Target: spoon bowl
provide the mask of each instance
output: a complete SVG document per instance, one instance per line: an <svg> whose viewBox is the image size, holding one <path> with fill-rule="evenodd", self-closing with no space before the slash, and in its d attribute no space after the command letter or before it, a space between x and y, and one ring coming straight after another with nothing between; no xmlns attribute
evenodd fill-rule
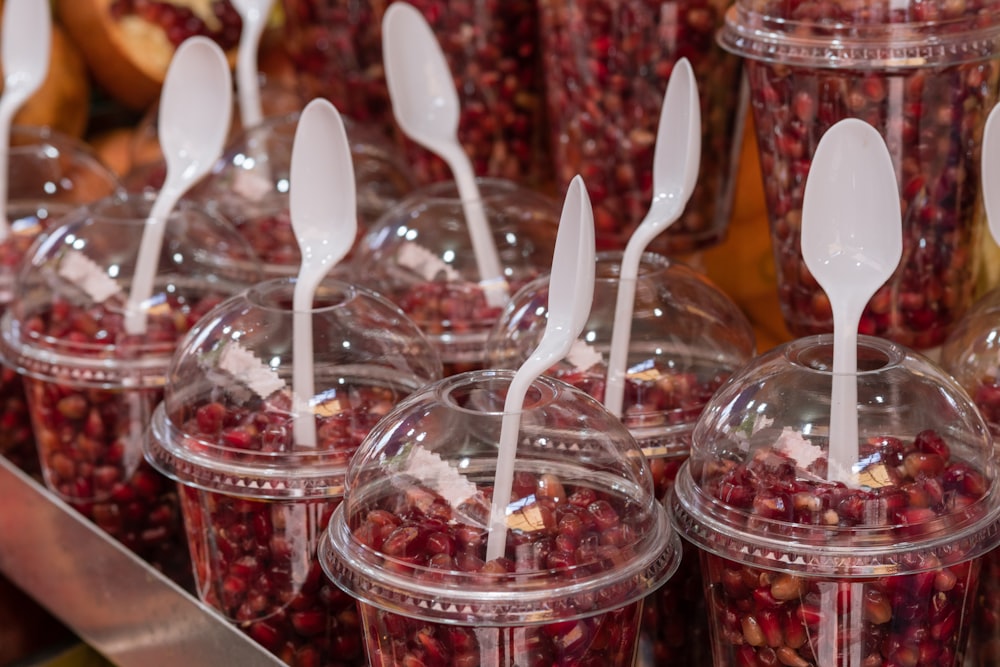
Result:
<svg viewBox="0 0 1000 667"><path fill-rule="evenodd" d="M648 212L629 240L623 255L609 356L604 406L613 414L622 417L627 356L629 348L638 269L643 252L652 240L679 219L694 190L700 164L701 142L701 118L696 80L690 62L684 57L676 62L665 93L658 126L653 165L653 198Z"/></svg>
<svg viewBox="0 0 1000 667"><path fill-rule="evenodd" d="M10 132L14 115L39 88L46 78L50 63L52 23L50 6L48 2L36 0L6 0L3 9L3 23L0 35L0 53L4 75L4 86L0 102L0 203L0 241L10 235L10 226L7 216L9 154L10 146Z"/></svg>
<svg viewBox="0 0 1000 667"><path fill-rule="evenodd" d="M507 527L507 510L510 500L514 466L520 423L520 415L526 394L534 380L568 354L586 323L592 306L595 276L595 239L593 209L583 180L578 174L570 183L561 215L549 283L547 324L538 346L515 373L506 396L502 421L498 457L490 515L486 561L501 557L505 550Z"/></svg>
<svg viewBox="0 0 1000 667"><path fill-rule="evenodd" d="M208 172L221 155L231 121L232 83L228 62L220 47L207 37L193 37L184 41L176 51L167 72L160 98L158 124L161 146L166 165L165 180L148 217L140 246L138 259L126 308L125 328L129 334L143 334L146 328L146 312L143 305L150 297L167 218L182 196Z"/></svg>
<svg viewBox="0 0 1000 667"><path fill-rule="evenodd" d="M351 249L357 233L356 186L350 147L343 121L335 107L325 99L315 99L306 106L300 117L293 142L289 179L290 219L301 253L301 264L293 294L293 392L296 408L294 427L295 443L307 447L316 447L315 420L310 402L314 394L312 307L316 289L327 273L343 259Z"/></svg>
<svg viewBox="0 0 1000 667"><path fill-rule="evenodd" d="M454 176L462 202L483 289L488 303L496 308L507 302L508 287L483 208L472 165L457 136L460 113L460 103L453 78L443 52L430 26L418 10L405 2L395 2L386 10L383 21L383 56L385 75L395 117L400 127L409 138L440 157L447 163Z"/></svg>
<svg viewBox="0 0 1000 667"><path fill-rule="evenodd" d="M882 137L870 124L857 119L845 119L831 127L819 141L805 187L802 214L801 248L805 264L829 298L833 317L833 369L831 398L829 479L856 485L852 468L858 459L857 391L857 336L861 315L869 300L897 269L902 255L902 225L898 186L890 154Z"/></svg>

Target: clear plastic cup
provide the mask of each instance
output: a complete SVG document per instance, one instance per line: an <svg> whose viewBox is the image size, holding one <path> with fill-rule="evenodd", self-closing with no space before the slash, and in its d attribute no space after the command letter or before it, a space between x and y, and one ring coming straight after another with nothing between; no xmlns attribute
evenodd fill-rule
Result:
<svg viewBox="0 0 1000 667"><path fill-rule="evenodd" d="M321 546L321 562L329 578L358 600L369 663L374 667L415 664L512 666L534 664L631 666L635 658L642 599L671 576L679 559L679 544L654 493L649 467L627 430L594 399L564 383L542 376L530 386L522 413L504 556L486 562L487 528L505 396L514 371L466 372L429 385L384 418L362 443L348 471L344 501L334 513Z"/></svg>
<svg viewBox="0 0 1000 667"><path fill-rule="evenodd" d="M753 329L746 317L730 299L703 276L681 263L647 252L640 261L626 367L627 372L622 419L650 463L656 497L663 501L672 487L676 473L688 455L694 425L713 393L736 371L752 359L755 349ZM646 601L640 644L640 665L711 665L707 621L697 551L687 549L677 574ZM568 383L603 402L620 279L622 251L608 251L597 255L594 298L588 321L567 357L548 370L546 374ZM487 363L494 368L518 368L539 344L547 322L548 275L527 284L515 295L491 333L487 345Z"/></svg>
<svg viewBox="0 0 1000 667"><path fill-rule="evenodd" d="M403 398L441 376L441 365L434 349L398 308L372 292L328 278L318 289L312 310L314 395L299 397L314 407L317 444L311 446L295 437L296 406L292 404L294 278L279 278L260 283L220 304L180 343L170 368L164 399L155 413L146 446L147 460L178 483L198 594L252 638L290 665L363 665L360 625L353 600L325 580L315 551L330 514L341 501L348 461L369 430Z"/></svg>
<svg viewBox="0 0 1000 667"><path fill-rule="evenodd" d="M73 138L45 128L14 126L11 130L8 158L7 213L11 234L0 243L0 308L5 308L13 297L22 260L32 242L49 227L57 225L62 217L77 207L112 194L120 187L116 177L87 146ZM0 369L0 454L30 474L39 474L40 470L21 378L12 368L5 366Z"/></svg>
<svg viewBox="0 0 1000 667"><path fill-rule="evenodd" d="M297 113L267 120L243 134L231 144L209 174L184 197L231 221L245 237L261 260L266 278L296 276L300 262L300 256L289 214L289 179L292 149L299 117ZM359 239L376 221L414 189L415 179L408 167L397 159L390 144L368 128L344 118L355 171ZM127 187L144 189L152 185L159 188L165 173L157 165L158 175L147 174L151 179L126 182Z"/></svg>
<svg viewBox="0 0 1000 667"><path fill-rule="evenodd" d="M695 426L690 458L678 474L670 507L677 531L700 550L716 664L805 664L838 667L873 665L927 665L961 667L968 645L971 614L986 556L1000 542L1000 497L997 486L997 456L987 427L966 394L945 372L917 353L884 339L860 336L858 347L858 453L850 483L827 481L830 451L828 436L832 374L832 335L799 338L756 358L718 391Z"/></svg>
<svg viewBox="0 0 1000 667"><path fill-rule="evenodd" d="M997 337L1000 332L1000 290L993 290L981 298L955 325L942 347L940 363L969 394L988 426L994 438L1000 436L1000 356ZM981 590L973 608L972 625L968 667L1000 667L1000 551L994 551L987 555L983 570Z"/></svg>
<svg viewBox="0 0 1000 667"><path fill-rule="evenodd" d="M541 74L538 59L538 20L535 0L491 0L487 2L468 2L464 0L411 0L410 4L421 11L435 33L453 75L461 106L458 135L477 175L509 179L529 186L549 181ZM422 183L453 178L444 161L405 138L394 121L384 72L381 29L384 12L393 0L283 0L288 50L309 96L327 97L346 115L384 130L385 134L396 138Z"/></svg>
<svg viewBox="0 0 1000 667"><path fill-rule="evenodd" d="M378 220L357 247L352 263L355 280L381 293L399 305L437 347L444 364L445 375L484 368L487 337L503 308L488 304L481 283L463 207L454 183L449 182L420 187ZM503 179L478 179L482 203L497 250L510 295L551 267L560 213L558 202Z"/></svg>
<svg viewBox="0 0 1000 667"><path fill-rule="evenodd" d="M127 295L152 198L139 195L105 198L68 214L27 256L10 305L0 321L0 347L5 361L22 375L45 485L117 540L179 582L191 579L175 486L142 461L142 439L153 410L161 398L167 370L177 341L204 313L241 286L260 278L256 260L244 240L230 225L190 206L181 206L167 220L152 296L145 304L148 330L142 335L126 335L123 324Z"/></svg>
<svg viewBox="0 0 1000 667"><path fill-rule="evenodd" d="M578 173L586 180L594 208L598 248L623 249L651 205L654 149L665 89L678 59L685 58L692 64L698 86L702 123L700 170L693 195L680 219L652 242L648 249L667 255L689 254L716 245L724 239L732 210L747 99L742 82L741 59L717 46L714 38L731 0L685 0L671 4L651 3L646 0L539 0L542 58L546 81L545 90L557 187L565 188Z"/></svg>
<svg viewBox="0 0 1000 667"><path fill-rule="evenodd" d="M980 145L985 118L996 102L1000 72L1000 9L993 1L946 2L802 3L779 0L738 0L728 13L719 38L723 46L745 58L783 317L790 331L797 336L833 331L829 300L805 266L800 250L801 209L805 183L816 144L826 130L844 117L860 118L879 130L888 145L899 184L904 234L902 260L897 271L870 301L861 320L861 333L882 336L919 350L935 349L971 304L976 279L974 256L983 227L980 199Z"/></svg>

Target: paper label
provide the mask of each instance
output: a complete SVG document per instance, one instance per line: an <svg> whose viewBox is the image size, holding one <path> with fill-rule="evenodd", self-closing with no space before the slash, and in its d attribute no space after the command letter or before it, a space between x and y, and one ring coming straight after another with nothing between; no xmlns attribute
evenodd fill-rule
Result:
<svg viewBox="0 0 1000 667"><path fill-rule="evenodd" d="M405 242L400 248L397 254L397 260L399 264L415 271L428 281L434 281L442 271L447 281L455 281L459 279L459 273L452 267L423 246L410 242Z"/></svg>
<svg viewBox="0 0 1000 667"><path fill-rule="evenodd" d="M799 468L807 469L818 459L824 455L824 450L808 441L797 431L789 427L785 427L779 436L775 446L777 450L782 452L796 463Z"/></svg>
<svg viewBox="0 0 1000 667"><path fill-rule="evenodd" d="M458 471L441 458L437 453L428 450L420 446L415 446L409 454L405 471L435 491L454 508L458 508L477 495L478 491L477 487Z"/></svg>
<svg viewBox="0 0 1000 667"><path fill-rule="evenodd" d="M566 358L578 371L585 371L598 364L603 365L604 361L603 355L587 342L577 338L572 345L566 357Z"/></svg>
<svg viewBox="0 0 1000 667"><path fill-rule="evenodd" d="M249 388L262 398L266 398L275 392L284 388L287 384L277 374L275 370L261 361L237 342L231 342L224 346L220 354L219 363L219 368L227 372L235 379Z"/></svg>
<svg viewBox="0 0 1000 667"><path fill-rule="evenodd" d="M256 202L263 200L273 189L272 183L265 179L255 172L248 170L239 170L234 177L232 188L234 192L251 201Z"/></svg>
<svg viewBox="0 0 1000 667"><path fill-rule="evenodd" d="M95 262L77 250L70 250L61 259L58 272L60 276L71 282L76 284L82 289L97 303L101 303L121 292L120 286Z"/></svg>

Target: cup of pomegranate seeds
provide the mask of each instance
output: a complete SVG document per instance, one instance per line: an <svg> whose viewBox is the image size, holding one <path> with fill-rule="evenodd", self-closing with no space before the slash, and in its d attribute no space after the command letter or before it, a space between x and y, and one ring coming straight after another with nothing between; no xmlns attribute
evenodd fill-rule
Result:
<svg viewBox="0 0 1000 667"><path fill-rule="evenodd" d="M586 665L631 666L635 658L643 598L671 577L677 566L680 545L655 494L649 466L628 430L593 398L565 383L543 376L530 385L522 412L503 556L486 561L488 526L505 396L515 371L489 370L463 373L429 385L394 410L373 429L352 460L345 483L344 501L333 515L321 547L321 562L329 578L359 600L368 660L373 667L396 665Z"/></svg>
<svg viewBox="0 0 1000 667"><path fill-rule="evenodd" d="M231 298L206 315L181 343L169 371L164 400L154 414L145 456L158 469L178 482L198 594L257 642L293 667L363 665L361 630L354 600L326 580L316 556L317 543L331 513L341 500L348 461L368 431L402 399L441 376L441 364L433 347L397 307L368 290L328 278L319 286L311 313L314 347L312 362L314 395L293 397L293 319L294 278L277 278L260 283ZM315 443L297 436L296 418L305 408L314 411Z"/></svg>
<svg viewBox="0 0 1000 667"><path fill-rule="evenodd" d="M647 0L538 0L547 108L552 129L550 137L557 185L564 188L577 173L584 176L593 202L598 248L623 248L646 213L652 199L653 155L664 93L676 62L683 57L690 61L698 83L702 123L702 150L697 185L682 217L650 245L649 249L667 255L687 254L713 246L724 238L732 211L737 165L746 108L746 96L742 86L741 59L717 46L714 35L721 24L730 0L685 0L667 5Z"/></svg>
<svg viewBox="0 0 1000 667"><path fill-rule="evenodd" d="M724 47L745 57L783 318L795 336L832 332L830 303L806 267L800 252L800 225L804 187L816 144L826 130L848 116L866 121L883 134L897 171L904 228L903 258L896 273L870 300L860 323L860 332L885 337L922 351L939 347L950 329L972 303L975 275L974 251L982 226L980 198L980 148L984 123L997 98L1000 69L1000 7L993 0L852 3L840 2L801 3L782 0L738 0L728 14L719 38Z"/></svg>
<svg viewBox="0 0 1000 667"><path fill-rule="evenodd" d="M436 36L452 72L461 107L458 135L477 175L511 179L528 186L550 181L541 73L538 58L538 20L535 0L488 0L480 3L463 0L408 0L424 15ZM309 95L328 98L347 115L380 128L399 142L422 183L449 179L452 174L443 161L405 137L393 117L383 66L382 19L392 0L283 0L288 50Z"/></svg>
<svg viewBox="0 0 1000 667"><path fill-rule="evenodd" d="M753 328L738 307L706 278L684 264L647 251L640 260L626 366L627 371L622 420L643 451L651 467L656 498L663 500L672 486L678 468L687 459L693 426L714 392L737 370L753 357L755 350ZM640 648L641 665L712 665L697 551L685 552L677 575L645 602ZM568 355L546 373L561 380L604 402L623 252L607 250L597 255L594 301L584 330ZM530 282L515 295L490 334L486 357L493 368L518 368L538 345L547 323L548 277Z"/></svg>
<svg viewBox="0 0 1000 667"><path fill-rule="evenodd" d="M0 321L0 349L4 363L21 373L43 475L48 488L120 542L179 582L190 580L190 567L185 546L175 485L143 462L142 439L154 408L161 398L167 370L178 339L211 307L261 275L251 249L232 226L189 205L177 208L168 219L152 297L146 302L148 330L142 335L128 335L123 327L126 302L152 197L132 195L108 197L71 212L31 250L19 275L11 303Z"/></svg>
<svg viewBox="0 0 1000 667"><path fill-rule="evenodd" d="M266 277L296 276L300 262L299 248L291 226L289 211L289 178L293 141L300 113L294 113L265 120L259 125L246 131L229 145L210 173L189 192L185 198L231 221L246 238L260 259ZM396 157L396 151L387 140L369 128L344 117L355 173L359 237L384 213L397 204L415 188L415 178L409 168ZM142 167L125 177L125 186L131 190L159 189L165 175L163 161Z"/></svg>
<svg viewBox="0 0 1000 667"><path fill-rule="evenodd" d="M997 338L1000 327L1000 290L994 290L982 297L957 323L942 346L940 363L968 392L995 438L1000 436L1000 342ZM1000 667L1000 550L988 554L983 570L981 590L973 609L969 667Z"/></svg>
<svg viewBox="0 0 1000 667"><path fill-rule="evenodd" d="M419 188L379 219L357 246L352 263L355 280L379 292L400 306L439 350L447 375L486 367L486 343L490 330L502 312L502 307L488 303L480 278L463 206L454 182L442 182ZM560 214L559 204L550 198L503 179L478 179L483 208L498 252L509 295L550 268Z"/></svg>
<svg viewBox="0 0 1000 667"><path fill-rule="evenodd" d="M5 308L13 297L22 260L34 240L68 213L79 206L112 194L120 187L117 178L86 145L70 137L49 129L24 126L11 127L6 198L6 214L11 233L0 243L0 309ZM41 473L21 378L14 369L4 366L0 370L0 454L22 469L34 475Z"/></svg>
<svg viewBox="0 0 1000 667"><path fill-rule="evenodd" d="M973 609L987 556L1000 540L1000 491L997 484L997 457L989 430L966 393L940 367L895 342L867 336L859 336L857 386L857 457L838 462L849 466L845 481L828 481L833 336L822 335L797 339L760 356L737 373L715 394L695 426L690 457L678 474L670 506L676 529L700 551L716 664L738 665L867 666L925 665L960 667L966 656Z"/></svg>

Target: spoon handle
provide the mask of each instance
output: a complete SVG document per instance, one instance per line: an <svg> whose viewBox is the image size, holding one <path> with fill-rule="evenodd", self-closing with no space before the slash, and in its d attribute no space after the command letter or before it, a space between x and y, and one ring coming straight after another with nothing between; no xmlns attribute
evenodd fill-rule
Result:
<svg viewBox="0 0 1000 667"><path fill-rule="evenodd" d="M830 449L828 479L843 482L849 486L856 486L852 465L858 461L857 374L857 357L858 329L860 318L867 301L867 295L863 295L865 300L860 303L847 299L843 300L840 305L834 306L833 319L833 365L829 433Z"/></svg>
<svg viewBox="0 0 1000 667"><path fill-rule="evenodd" d="M476 182L471 162L459 143L440 147L438 153L448 165L454 176L471 240L480 276L480 283L483 288L488 304L493 307L501 307L506 304L508 297L508 287L486 215L480 191Z"/></svg>
<svg viewBox="0 0 1000 667"><path fill-rule="evenodd" d="M261 123L263 117L258 74L258 54L259 44L265 24L265 19L257 9L251 9L244 18L237 54L236 73L237 89L241 122L244 129L252 128Z"/></svg>

